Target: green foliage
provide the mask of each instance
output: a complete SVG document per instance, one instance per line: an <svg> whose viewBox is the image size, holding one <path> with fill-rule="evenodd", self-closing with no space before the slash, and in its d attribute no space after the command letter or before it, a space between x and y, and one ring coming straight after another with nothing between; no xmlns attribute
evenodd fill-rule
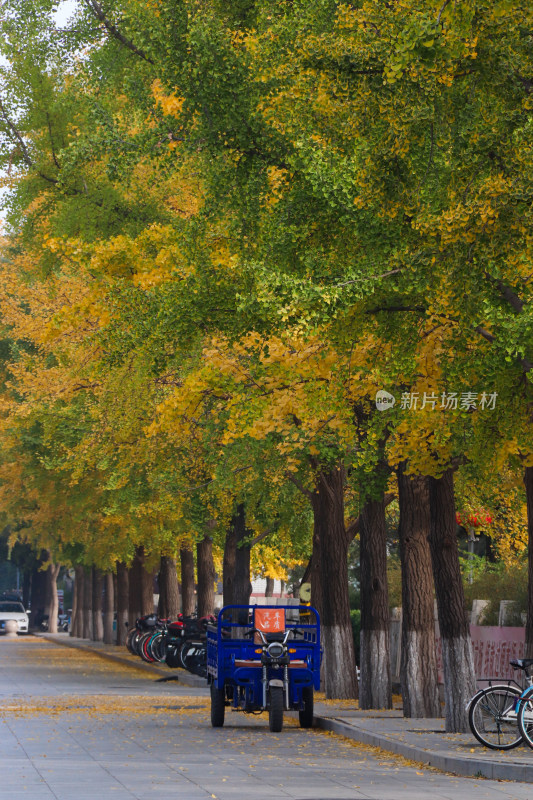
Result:
<svg viewBox="0 0 533 800"><path fill-rule="evenodd" d="M481 489L484 480L497 484L510 463L514 478L533 455L531 416L533 340L531 263L532 177L530 3L480 0L471 6L409 1L401 5L308 0L282 3L108 0L104 10L120 33L104 30L84 3L71 33L54 29L52 0L5 0L0 28L1 72L0 166L7 172L9 233L0 294L3 312L2 389L6 409L0 445L6 522L28 517L37 542L49 537L67 558L78 543L84 557L110 564L142 540L157 552L212 528L219 547L236 502L245 502L254 534L273 526L271 544L286 560L309 554L310 512L291 480L309 490L317 470L339 464L346 473L348 513L385 489L388 467L408 458L412 470L437 476L456 458L467 459L464 497L498 495ZM497 392L498 409L406 410L399 401L403 392ZM500 500L502 525L511 521L514 542L525 515ZM383 387L397 396L395 408L377 414L373 397ZM400 605L398 561L390 557L391 605Z"/></svg>
<svg viewBox="0 0 533 800"><path fill-rule="evenodd" d="M523 626L522 615L527 612L528 598L528 572L527 557L510 568L503 563L490 563L483 559L475 557L471 559L464 557L462 561L462 570L466 604L467 610L471 610L473 599L480 599L487 600L488 604L480 621L483 625L498 625L500 602L504 600L513 601L515 605L508 624L518 626ZM469 580L472 573L472 581Z"/></svg>
<svg viewBox="0 0 533 800"><path fill-rule="evenodd" d="M389 594L389 608L402 607L402 589L401 566L398 556L394 556L389 558L387 564L387 574Z"/></svg>
<svg viewBox="0 0 533 800"><path fill-rule="evenodd" d="M354 647L355 653L356 663L360 663L360 642L361 620L361 613L359 609L351 609L350 613L350 617L352 628L353 635L354 639Z"/></svg>

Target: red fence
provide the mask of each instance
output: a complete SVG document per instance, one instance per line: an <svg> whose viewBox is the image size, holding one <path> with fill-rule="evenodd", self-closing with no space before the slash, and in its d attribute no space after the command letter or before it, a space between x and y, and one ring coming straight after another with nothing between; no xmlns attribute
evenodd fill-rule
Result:
<svg viewBox="0 0 533 800"><path fill-rule="evenodd" d="M474 664L477 678L481 680L492 678L518 678L517 673L508 665L511 659L524 658L525 628L521 627L507 627L470 625L474 657ZM440 636L436 641L439 670L439 681L442 682L442 653Z"/></svg>

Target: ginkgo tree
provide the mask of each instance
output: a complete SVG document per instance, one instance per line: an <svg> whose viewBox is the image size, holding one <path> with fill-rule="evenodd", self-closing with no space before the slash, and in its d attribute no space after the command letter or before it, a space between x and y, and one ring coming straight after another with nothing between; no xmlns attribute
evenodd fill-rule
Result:
<svg viewBox="0 0 533 800"><path fill-rule="evenodd" d="M296 2L289 5L154 2L84 3L70 42L51 28L46 0L22 4L10 0L4 49L11 67L3 72L15 100L2 102L3 131L16 171L10 219L19 231L6 302L26 280L25 301L54 311L35 325L20 304L10 323L37 348L13 364L16 385L38 416L65 405L86 424L48 466L72 471L78 481L95 469L116 522L136 519L144 537L152 517L164 540L180 521L199 516L198 536L215 509L227 525L237 501L253 516L260 475L268 474L277 493L299 484L318 508L336 486L331 516L325 515L320 547L333 547L346 534L345 499L383 545L381 499L388 479L381 463L427 478L425 505L432 499L431 534L444 647L448 727L465 725L462 697L470 691L472 671L456 556L443 583L438 554L442 543L455 540L452 471L465 457L483 465L488 441L506 458L522 459L529 488L531 446L528 419L531 361L529 196L531 179L530 53L524 29L532 11L523 3L422 4L382 7L374 3ZM483 408L442 405L442 395L488 393L511 405L496 421ZM397 406L384 416L373 408L375 392L384 388L397 394ZM335 650L337 615L325 613L326 664ZM190 484L211 487L188 506L184 499ZM244 442L257 475L242 479ZM265 448L277 466L266 474L260 465ZM404 395L420 398L423 409L399 404ZM178 419L183 423L167 450L164 440ZM58 56L68 53L68 78L64 80ZM175 471L165 466L162 455L179 460ZM452 593L456 620L445 614ZM354 685L333 688L349 695ZM333 580L325 571L322 588Z"/></svg>

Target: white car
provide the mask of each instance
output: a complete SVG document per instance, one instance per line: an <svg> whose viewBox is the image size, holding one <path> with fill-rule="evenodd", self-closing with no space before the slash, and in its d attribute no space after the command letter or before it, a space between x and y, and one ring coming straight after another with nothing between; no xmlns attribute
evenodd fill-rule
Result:
<svg viewBox="0 0 533 800"><path fill-rule="evenodd" d="M4 627L7 620L15 620L18 624L18 633L27 633L29 624L28 615L22 603L14 601L0 600L0 633L4 633Z"/></svg>

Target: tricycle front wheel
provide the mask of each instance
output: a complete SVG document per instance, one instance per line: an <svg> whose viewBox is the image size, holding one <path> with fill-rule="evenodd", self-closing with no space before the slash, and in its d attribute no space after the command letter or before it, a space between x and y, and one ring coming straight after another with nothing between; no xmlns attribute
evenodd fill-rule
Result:
<svg viewBox="0 0 533 800"><path fill-rule="evenodd" d="M309 728L313 726L314 710L314 703L313 686L305 686L302 690L302 701L304 705L303 709L299 709L299 719L300 727L305 728Z"/></svg>
<svg viewBox="0 0 533 800"><path fill-rule="evenodd" d="M214 683L211 683L211 721L212 727L221 727L224 725L225 709L225 688L220 689L216 687Z"/></svg>
<svg viewBox="0 0 533 800"><path fill-rule="evenodd" d="M274 686L270 690L269 722L269 728L271 732L278 732L282 731L283 721L284 703L283 688Z"/></svg>

